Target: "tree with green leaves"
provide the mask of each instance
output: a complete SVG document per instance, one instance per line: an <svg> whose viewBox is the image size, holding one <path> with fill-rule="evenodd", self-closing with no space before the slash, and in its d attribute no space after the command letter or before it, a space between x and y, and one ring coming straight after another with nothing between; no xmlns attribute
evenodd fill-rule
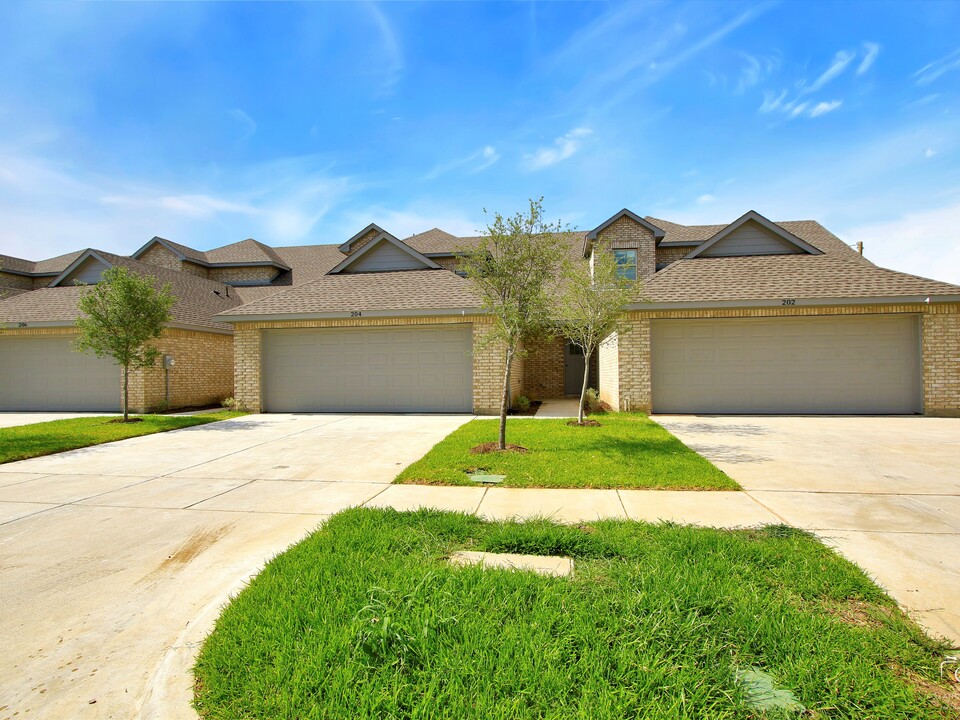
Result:
<svg viewBox="0 0 960 720"><path fill-rule="evenodd" d="M638 282L626 278L612 250L607 243L598 240L594 242L591 262L569 262L565 264L561 286L555 308L557 331L582 349L585 362L578 412L578 424L584 424L584 412L591 360L601 343L613 333L621 334L629 330L624 308L629 302L638 300L642 292Z"/></svg>
<svg viewBox="0 0 960 720"><path fill-rule="evenodd" d="M91 352L99 357L110 356L123 370L123 421L128 423L129 373L131 369L140 369L154 365L160 352L149 342L160 337L166 324L172 319L171 309L176 300L168 283L157 288L157 279L152 276L143 276L130 272L125 268L117 266L104 271L98 283L82 294L78 305L82 315L75 321L79 334L75 344L79 352Z"/></svg>
<svg viewBox="0 0 960 720"><path fill-rule="evenodd" d="M460 269L471 280L480 299L483 310L492 317L492 325L478 345L482 348L494 345L502 349L503 367L498 449L506 450L506 418L509 407L511 367L513 360L522 354L524 343L549 333L551 325L551 298L563 254L563 229L559 223L551 224L544 219L542 201L530 199L528 211L508 217L495 213L477 245L459 249Z"/></svg>

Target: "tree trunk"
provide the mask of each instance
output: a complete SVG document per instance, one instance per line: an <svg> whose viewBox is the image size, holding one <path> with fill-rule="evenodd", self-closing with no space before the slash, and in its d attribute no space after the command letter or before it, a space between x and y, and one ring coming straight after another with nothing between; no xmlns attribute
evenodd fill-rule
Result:
<svg viewBox="0 0 960 720"><path fill-rule="evenodd" d="M129 387L129 366L124 365L124 388L123 411L123 421L124 423L128 422Z"/></svg>
<svg viewBox="0 0 960 720"><path fill-rule="evenodd" d="M505 353L505 366L503 380L503 384L500 413L499 433L498 442L498 449L502 451L506 449L506 420L509 407L509 399L511 368L514 351L512 347L508 346Z"/></svg>
<svg viewBox="0 0 960 720"><path fill-rule="evenodd" d="M592 355L592 349L589 353L585 351L584 356L585 365L578 411L578 423L581 424L584 422L584 414L586 397L586 392L588 388L588 384L590 368L590 364Z"/></svg>

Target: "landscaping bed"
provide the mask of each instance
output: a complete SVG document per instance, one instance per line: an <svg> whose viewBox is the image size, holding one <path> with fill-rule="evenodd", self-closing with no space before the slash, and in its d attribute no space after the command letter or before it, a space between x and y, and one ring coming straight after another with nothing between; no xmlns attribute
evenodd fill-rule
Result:
<svg viewBox="0 0 960 720"><path fill-rule="evenodd" d="M317 532L272 561L226 609L202 649L196 665L196 707L207 720L310 718L770 718L753 707L742 677L759 674L806 709L788 717L941 719L957 717L956 689L938 675L944 647L928 639L864 573L806 533L779 525L757 530L727 531L612 520L574 527L537 523L489 523L464 514L359 509L339 513ZM573 577L548 577L528 572L452 566L446 559L458 550L570 556L575 562Z"/></svg>
<svg viewBox="0 0 960 720"><path fill-rule="evenodd" d="M687 447L665 429L641 413L614 413L596 416L600 427L579 427L565 419L527 419L508 422L507 441L529 451L522 453L473 453L474 448L496 440L498 419L476 419L460 427L435 446L420 460L403 470L395 481L399 483L457 485L474 485L468 474L478 472L505 476L504 487L583 488L653 488L677 490L739 490L739 485L707 460Z"/></svg>
<svg viewBox="0 0 960 720"><path fill-rule="evenodd" d="M183 416L159 415L130 416L138 422L123 423L115 416L79 417L5 428L0 428L0 463L26 459L154 433L186 428L241 416L247 413L221 410L199 415Z"/></svg>

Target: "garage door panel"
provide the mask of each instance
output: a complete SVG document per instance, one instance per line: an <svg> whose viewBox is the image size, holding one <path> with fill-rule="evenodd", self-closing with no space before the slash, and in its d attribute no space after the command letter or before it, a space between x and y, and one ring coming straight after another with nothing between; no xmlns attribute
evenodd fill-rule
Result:
<svg viewBox="0 0 960 720"><path fill-rule="evenodd" d="M472 364L469 356L472 334L470 325L451 325L440 327L351 328L265 331L263 377L265 410L271 411L446 412L470 412L472 405Z"/></svg>
<svg viewBox="0 0 960 720"><path fill-rule="evenodd" d="M120 410L121 393L120 370L111 360L73 351L73 338L69 336L23 337L0 337L0 411L67 411L112 412Z"/></svg>
<svg viewBox="0 0 960 720"><path fill-rule="evenodd" d="M920 371L918 322L914 316L904 315L847 317L841 316L792 318L653 321L651 327L651 351L654 412L908 414L920 411L919 381Z"/></svg>

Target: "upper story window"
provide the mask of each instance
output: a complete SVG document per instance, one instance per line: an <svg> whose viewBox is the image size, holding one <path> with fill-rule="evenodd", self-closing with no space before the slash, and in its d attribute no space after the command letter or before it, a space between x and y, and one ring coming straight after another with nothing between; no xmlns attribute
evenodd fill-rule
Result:
<svg viewBox="0 0 960 720"><path fill-rule="evenodd" d="M613 251L617 266L617 273L619 277L633 280L637 280L637 250L633 249L618 249Z"/></svg>

